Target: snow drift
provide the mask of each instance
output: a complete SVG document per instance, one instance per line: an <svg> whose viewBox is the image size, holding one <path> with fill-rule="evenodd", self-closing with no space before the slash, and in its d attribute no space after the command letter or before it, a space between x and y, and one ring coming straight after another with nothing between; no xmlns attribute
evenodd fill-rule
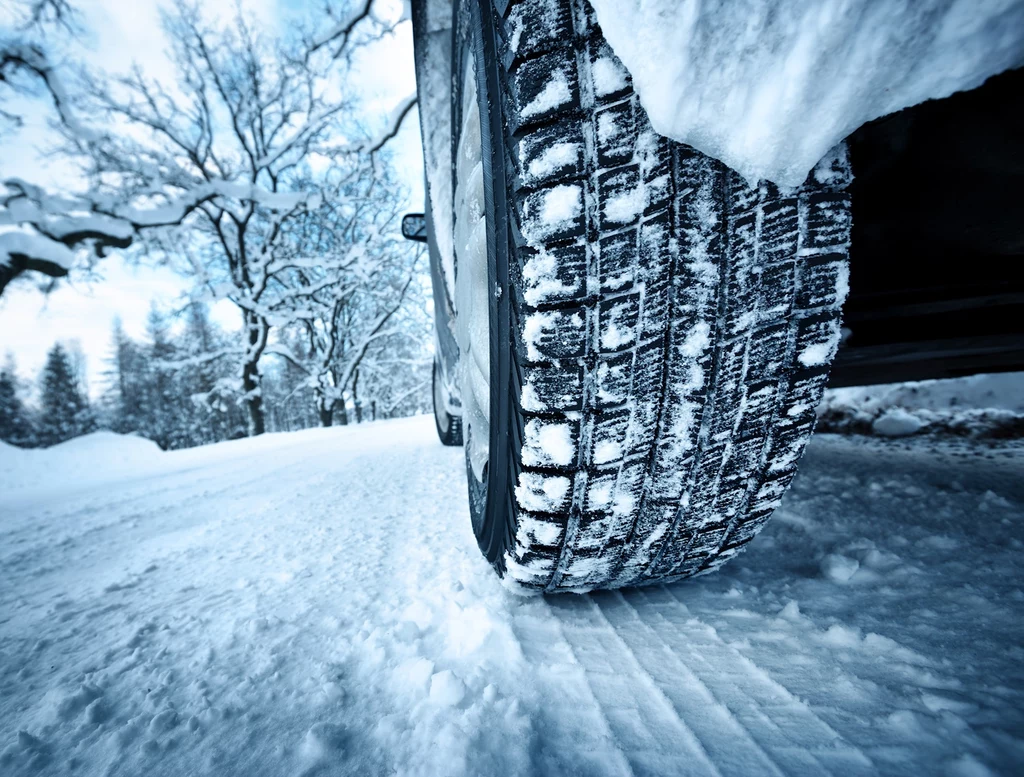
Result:
<svg viewBox="0 0 1024 777"><path fill-rule="evenodd" d="M798 186L821 157L865 122L921 102L979 86L988 77L1024 64L1024 4L1018 0L772 0L592 0L603 34L633 77L634 85L656 131L721 160L752 181L763 177L783 186Z"/></svg>
<svg viewBox="0 0 1024 777"><path fill-rule="evenodd" d="M159 461L163 453L154 441L133 435L125 435L100 430L48 448L36 449L22 449L0 441L0 482L5 492L48 485L68 486L81 481L92 483L98 478L103 479L138 473L141 469L149 469Z"/></svg>

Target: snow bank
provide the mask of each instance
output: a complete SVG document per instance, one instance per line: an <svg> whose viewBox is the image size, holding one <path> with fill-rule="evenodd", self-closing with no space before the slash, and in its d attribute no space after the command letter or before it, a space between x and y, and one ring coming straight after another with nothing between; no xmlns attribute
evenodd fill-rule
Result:
<svg viewBox="0 0 1024 777"><path fill-rule="evenodd" d="M798 186L820 158L863 123L915 104L979 86L987 77L1024 64L1024 4L1016 0L751 0L729 3L694 0L591 0L605 37L630 72L642 103L657 131L721 160L752 181L763 177L785 186Z"/></svg>
<svg viewBox="0 0 1024 777"><path fill-rule="evenodd" d="M53 497L77 490L153 475L204 469L247 457L272 458L323 443L330 445L332 441L355 440L364 450L392 444L409 419L392 419L346 427L316 428L293 432L274 433L179 450L163 451L152 441L135 435L101 431L79 437L49 448L23 449L0 441L0 509L47 495Z"/></svg>
<svg viewBox="0 0 1024 777"><path fill-rule="evenodd" d="M974 437L1014 437L1024 435L1024 373L1003 373L971 376L962 378L834 389L827 391L818 410L818 430L826 432L859 433L898 437L921 433L942 432Z"/></svg>
<svg viewBox="0 0 1024 777"><path fill-rule="evenodd" d="M134 475L145 469L150 469L165 455L153 441L133 435L124 435L106 431L100 431L73 439L49 448L37 449L23 449L0 442L0 483L5 492L48 485L65 487L106 478Z"/></svg>

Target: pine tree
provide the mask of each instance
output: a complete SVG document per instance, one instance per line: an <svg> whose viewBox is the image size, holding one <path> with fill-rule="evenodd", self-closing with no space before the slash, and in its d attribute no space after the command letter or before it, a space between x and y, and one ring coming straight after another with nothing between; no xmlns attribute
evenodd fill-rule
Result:
<svg viewBox="0 0 1024 777"><path fill-rule="evenodd" d="M176 348L170 337L170 328L165 315L155 305L151 308L147 321L147 335L150 342L144 351L145 369L145 397L143 419L140 430L145 436L154 441L163 449L182 447L180 422L181 398L173 371L167 364L176 357Z"/></svg>
<svg viewBox="0 0 1024 777"><path fill-rule="evenodd" d="M50 350L42 375L41 411L38 428L38 436L41 444L47 446L54 445L91 430L91 416L88 403L82 393L64 348L58 343Z"/></svg>
<svg viewBox="0 0 1024 777"><path fill-rule="evenodd" d="M146 393L144 360L138 345L124 332L120 318L115 318L112 336L112 353L108 361L110 368L103 374L109 384L104 396L104 403L109 414L109 426L118 433L132 433L138 431L144 419Z"/></svg>
<svg viewBox="0 0 1024 777"><path fill-rule="evenodd" d="M219 377L224 377L232 366L216 356L224 347L202 303L193 301L186 307L184 326L179 348L188 361L178 373L183 409L183 419L188 419L183 440L184 446L194 446L228 439L232 428L245 422L240 410L233 402L225 405L215 391Z"/></svg>
<svg viewBox="0 0 1024 777"><path fill-rule="evenodd" d="M7 361L0 371L0 440L15 445L23 447L30 447L34 442L34 435L30 418L19 397L16 373L13 358L9 356Z"/></svg>

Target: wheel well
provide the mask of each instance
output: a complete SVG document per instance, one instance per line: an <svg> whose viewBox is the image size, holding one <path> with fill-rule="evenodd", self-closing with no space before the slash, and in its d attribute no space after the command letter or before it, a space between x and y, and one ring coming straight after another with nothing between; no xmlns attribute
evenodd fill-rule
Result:
<svg viewBox="0 0 1024 777"><path fill-rule="evenodd" d="M848 140L854 172L850 294L843 319L849 333L833 370L833 386L960 375L983 371L1024 369L1024 275L1019 271L1024 254L1024 221L1021 217L1024 186L1024 116L1018 109L1024 90L1024 68L997 75L977 89L917 105L862 126Z"/></svg>

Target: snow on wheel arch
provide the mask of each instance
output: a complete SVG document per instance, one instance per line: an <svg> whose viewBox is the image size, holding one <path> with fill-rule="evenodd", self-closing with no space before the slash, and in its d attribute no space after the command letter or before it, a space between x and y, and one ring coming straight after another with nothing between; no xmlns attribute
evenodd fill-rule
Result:
<svg viewBox="0 0 1024 777"><path fill-rule="evenodd" d="M864 123L915 104L976 87L993 74L1024 65L1024 3L1020 0L739 0L727 3L701 0L591 0L605 38L631 74L635 88L655 130L721 160L751 181L764 178L783 186L798 186L824 154Z"/></svg>

